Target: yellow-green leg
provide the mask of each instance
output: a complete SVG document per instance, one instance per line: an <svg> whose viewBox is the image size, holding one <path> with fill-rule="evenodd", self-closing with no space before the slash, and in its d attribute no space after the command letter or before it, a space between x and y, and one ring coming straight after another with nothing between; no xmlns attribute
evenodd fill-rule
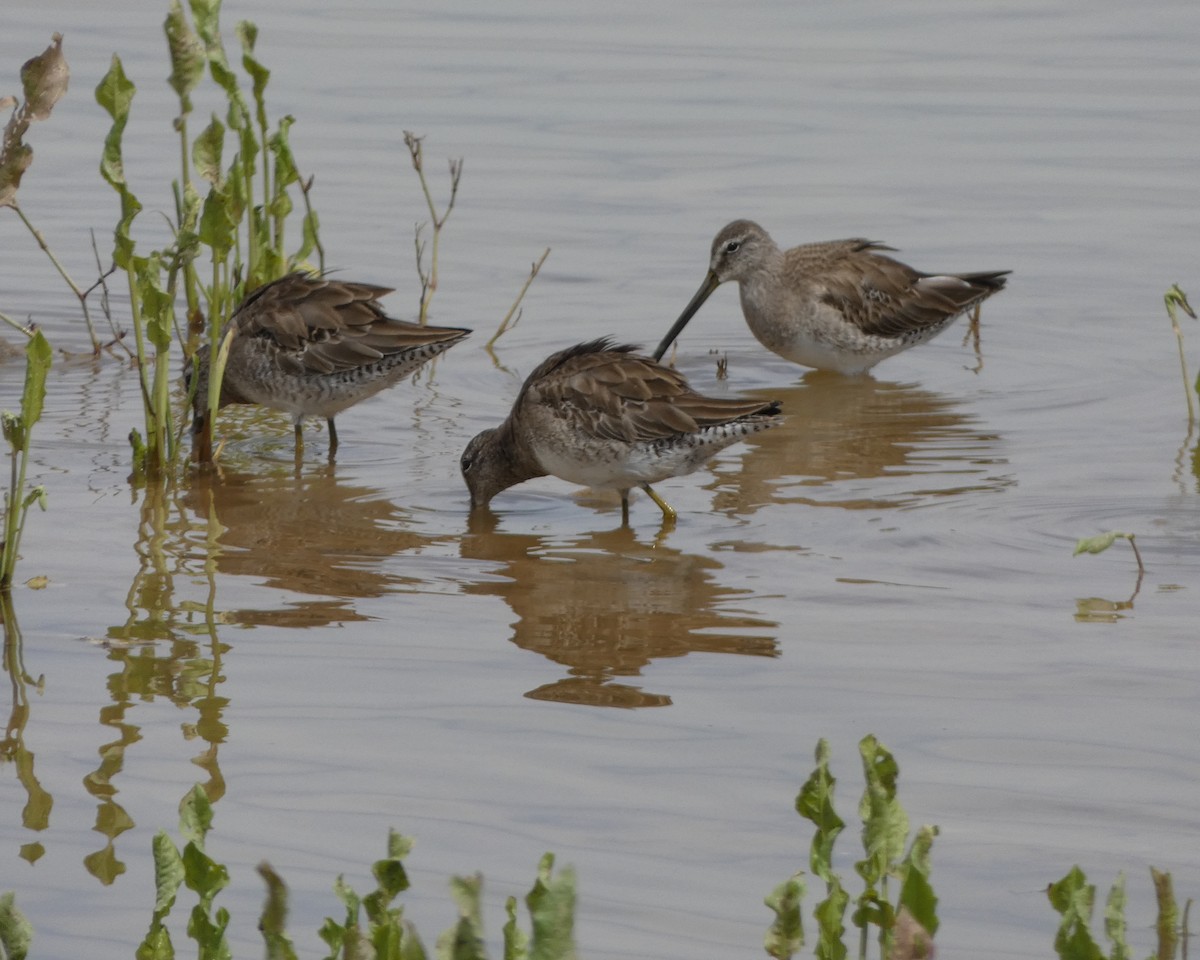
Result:
<svg viewBox="0 0 1200 960"><path fill-rule="evenodd" d="M675 510L652 489L649 484L641 484L642 488L647 494L656 504L662 512L664 521L671 521L675 520L677 515Z"/></svg>

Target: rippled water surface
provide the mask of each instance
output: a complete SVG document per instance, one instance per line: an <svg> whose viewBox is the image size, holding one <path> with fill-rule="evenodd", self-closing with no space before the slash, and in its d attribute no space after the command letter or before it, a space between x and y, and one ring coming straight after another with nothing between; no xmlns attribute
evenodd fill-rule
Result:
<svg viewBox="0 0 1200 960"><path fill-rule="evenodd" d="M636 4L411 7L227 1L224 21L256 20L272 110L297 116L291 141L315 191L329 263L347 276L396 286L388 309L410 317L417 302L412 226L427 216L401 131L423 133L435 194L445 195L440 157L465 157L461 194L444 236L433 321L477 329L432 369L340 417L336 466L315 423L297 469L286 419L263 411L222 416L224 474L159 492L130 488L127 432L142 421L136 376L114 357L92 362L74 300L15 217L0 209L0 311L39 323L59 349L31 472L49 491L49 511L30 516L19 575L48 577L47 588L13 590L26 672L45 687L18 686L0 785L0 881L34 922L39 957L130 957L154 901L149 841L197 780L217 799L210 853L231 866L232 936L240 956L257 953L258 861L269 860L293 888L293 934L311 956L336 873L363 887L391 826L416 837L409 913L429 942L454 919L444 879L482 869L493 933L506 895L523 894L545 849L578 869L580 950L589 957L756 956L768 916L762 896L806 862L809 834L791 807L819 737L830 738L847 819L860 792L856 741L873 731L896 753L911 819L941 825L933 857L944 955L1049 956L1055 924L1043 888L1078 861L1103 886L1128 870L1133 937L1149 951L1149 863L1173 871L1180 895L1198 895L1200 528L1196 452L1161 294L1176 280L1198 300L1197 6L1189 3ZM810 373L763 352L744 327L734 289L723 287L685 331L675 361L700 390L782 400L788 423L727 451L700 473L661 484L680 521L661 531L655 506L635 495L631 528L621 528L618 500L546 478L500 495L493 519L469 522L456 459L468 437L499 419L524 377L549 351L602 334L653 345L697 287L714 231L737 215L759 219L783 245L853 235L887 241L923 270L1013 269L1008 289L984 306L980 353L962 342L965 324L855 380ZM106 251L117 200L95 171L107 121L91 94L116 51L139 88L126 138L126 169L146 208L137 228L145 248L161 241L177 160L159 12L55 0L4 11L0 93L18 91L18 67L61 30L73 72L70 96L29 137L36 151L21 203L77 278L94 275L89 229ZM1135 532L1148 569L1140 588L1129 549L1072 560L1075 538L1111 529ZM552 250L494 364L483 347L544 247ZM17 406L22 364L0 363L0 407ZM1185 321L1193 368L1200 359L1200 325ZM851 830L838 853L846 876L857 853Z"/></svg>

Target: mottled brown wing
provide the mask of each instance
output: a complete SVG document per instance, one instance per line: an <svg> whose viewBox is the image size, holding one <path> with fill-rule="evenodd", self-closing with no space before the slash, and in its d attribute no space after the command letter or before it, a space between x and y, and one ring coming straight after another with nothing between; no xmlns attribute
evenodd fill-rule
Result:
<svg viewBox="0 0 1200 960"><path fill-rule="evenodd" d="M635 354L632 346L614 346L608 339L583 344L550 358L527 381L525 396L529 402L545 404L560 415L570 418L575 428L597 438L630 442L652 441L697 431L701 427L725 423L763 411L772 406L759 401L708 398L692 392L682 375L646 357Z"/></svg>
<svg viewBox="0 0 1200 960"><path fill-rule="evenodd" d="M886 248L876 244L869 244L858 249L846 251L844 255L828 265L822 277L825 289L823 299L838 309L865 334L885 337L898 337L941 325L1003 287L1005 272L952 275L929 275L873 251Z"/></svg>
<svg viewBox="0 0 1200 960"><path fill-rule="evenodd" d="M270 337L305 370L316 373L330 373L365 366L388 355L443 342L453 342L470 332L464 329L417 325L388 317L377 301L392 289L363 283L336 281L295 272L256 291L241 305L234 318L240 335Z"/></svg>

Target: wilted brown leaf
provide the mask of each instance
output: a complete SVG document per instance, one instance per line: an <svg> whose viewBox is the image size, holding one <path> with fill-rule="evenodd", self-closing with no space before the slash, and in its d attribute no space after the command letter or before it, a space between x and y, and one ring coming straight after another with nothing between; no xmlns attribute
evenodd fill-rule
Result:
<svg viewBox="0 0 1200 960"><path fill-rule="evenodd" d="M29 120L44 120L48 118L54 106L67 90L69 79L69 69L62 51L62 35L54 32L51 44L42 54L27 61L22 68L21 73L25 98L25 111Z"/></svg>
<svg viewBox="0 0 1200 960"><path fill-rule="evenodd" d="M906 907L901 907L897 915L893 932L893 944L888 960L931 960L935 955L933 940L928 932L912 915Z"/></svg>
<svg viewBox="0 0 1200 960"><path fill-rule="evenodd" d="M69 69L62 53L62 35L55 32L52 43L42 54L27 61L21 70L25 102L15 110L5 126L0 145L0 206L13 205L21 178L32 162L33 151L22 139L31 122L48 118L54 106L66 91L69 79ZM0 109L17 104L15 98L7 96L0 100Z"/></svg>

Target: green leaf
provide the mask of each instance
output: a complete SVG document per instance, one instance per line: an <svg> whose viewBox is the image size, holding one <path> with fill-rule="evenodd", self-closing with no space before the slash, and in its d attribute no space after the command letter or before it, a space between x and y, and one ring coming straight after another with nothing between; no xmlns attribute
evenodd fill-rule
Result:
<svg viewBox="0 0 1200 960"><path fill-rule="evenodd" d="M184 879L184 868L180 852L164 830L160 830L153 839L152 846L155 874L156 895L154 911L155 915L165 917L174 905L178 890Z"/></svg>
<svg viewBox="0 0 1200 960"><path fill-rule="evenodd" d="M764 902L774 912L775 918L764 937L764 947L768 955L779 960L787 960L804 947L804 937L801 904L804 893L803 874L797 873L776 887Z"/></svg>
<svg viewBox="0 0 1200 960"><path fill-rule="evenodd" d="M882 883L902 855L909 828L908 818L896 796L896 786L899 774L898 765L889 751L872 735L867 735L859 744L866 784L858 812L863 821L862 838L866 858L855 865L857 871L870 888Z"/></svg>
<svg viewBox="0 0 1200 960"><path fill-rule="evenodd" d="M115 186L125 181L121 161L120 138L128 119L130 107L137 88L125 74L120 58L114 54L110 68L95 90L96 101L109 113L114 125L106 141L101 168L101 172L107 182Z"/></svg>
<svg viewBox="0 0 1200 960"><path fill-rule="evenodd" d="M795 803L796 811L816 826L810 849L810 870L828 884L832 875L832 858L834 845L845 824L834 808L834 793L836 782L829 769L830 749L827 741L821 738L816 749L816 767L800 790Z"/></svg>
<svg viewBox="0 0 1200 960"><path fill-rule="evenodd" d="M266 947L266 960L298 960L293 944L286 934L287 904L287 888L284 882L268 863L263 862L256 868L266 883L268 892L259 921L259 928L262 933Z"/></svg>
<svg viewBox="0 0 1200 960"><path fill-rule="evenodd" d="M168 82L181 101L181 115L187 115L192 109L190 94L202 78L206 60L204 48L198 36L189 23L178 0L172 0L164 26L173 70L168 78Z"/></svg>
<svg viewBox="0 0 1200 960"><path fill-rule="evenodd" d="M1103 960L1103 954L1093 938L1089 928L1093 909L1095 888L1087 882L1086 877L1078 866L1074 866L1061 880L1048 886L1047 894L1052 906L1062 917L1055 941L1055 948L1061 960Z"/></svg>
<svg viewBox="0 0 1200 960"><path fill-rule="evenodd" d="M16 906L14 894L10 892L0 895L0 953L8 960L26 960L32 941L33 929L30 923Z"/></svg>
<svg viewBox="0 0 1200 960"><path fill-rule="evenodd" d="M484 946L480 899L482 886L482 877L477 874L470 877L452 877L450 884L451 894L459 910L459 920L453 927L443 933L436 944L435 955L439 960L486 960L486 951Z"/></svg>
<svg viewBox="0 0 1200 960"><path fill-rule="evenodd" d="M211 858L195 842L189 842L183 849L182 858L185 874L185 882L188 888L198 893L203 903L210 903L217 894L229 884L229 876L227 867Z"/></svg>
<svg viewBox="0 0 1200 960"><path fill-rule="evenodd" d="M426 951L414 927L406 921L403 926L404 933L401 943L398 960L427 960Z"/></svg>
<svg viewBox="0 0 1200 960"><path fill-rule="evenodd" d="M219 15L221 0L189 0L189 6L193 16L197 32L207 49L220 44Z"/></svg>
<svg viewBox="0 0 1200 960"><path fill-rule="evenodd" d="M515 897L510 896L506 899L505 908L507 919L503 928L504 960L528 960L528 952L529 938L520 927L517 918L517 901Z"/></svg>
<svg viewBox="0 0 1200 960"><path fill-rule="evenodd" d="M188 935L198 944L198 960L232 960L232 954L225 937L225 931L228 925L229 917L228 911L220 908L214 916L209 917L203 904L198 904L192 909L187 929Z"/></svg>
<svg viewBox="0 0 1200 960"><path fill-rule="evenodd" d="M847 949L843 941L845 930L844 917L850 898L842 886L840 878L835 874L829 883L827 898L815 906L813 915L818 925L818 937L814 952L818 960L843 960L847 955Z"/></svg>
<svg viewBox="0 0 1200 960"><path fill-rule="evenodd" d="M1111 889L1106 902L1104 914L1105 936L1112 945L1110 960L1130 960L1131 954L1126 938L1125 903L1126 905L1124 873L1119 873Z"/></svg>
<svg viewBox="0 0 1200 960"><path fill-rule="evenodd" d="M1129 534L1116 531L1110 531L1093 537L1078 539L1072 556L1077 556L1082 553L1099 554L1108 549L1116 540L1121 538L1128 539Z"/></svg>
<svg viewBox="0 0 1200 960"><path fill-rule="evenodd" d="M939 926L936 911L938 901L930 881L931 866L930 853L934 839L938 833L938 827L926 825L920 828L910 847L909 852L901 866L903 881L897 905L897 913L904 908L916 923L932 938L936 933Z"/></svg>
<svg viewBox="0 0 1200 960"><path fill-rule="evenodd" d="M231 209L230 196L225 190L214 186L205 197L200 218L198 234L200 241L212 249L214 257L218 260L224 260L234 243L237 220Z"/></svg>
<svg viewBox="0 0 1200 960"><path fill-rule="evenodd" d="M159 254L146 258L135 258L134 262L136 282L147 334L153 346L160 352L168 350L174 340L174 298L161 288L160 282L163 266Z"/></svg>
<svg viewBox="0 0 1200 960"><path fill-rule="evenodd" d="M377 883L379 890L389 901L409 887L409 880L399 855L393 855L373 863L372 871ZM396 848L411 849L411 841L406 844L397 844ZM392 848L391 839L400 836L393 831L389 838L389 848Z"/></svg>
<svg viewBox="0 0 1200 960"><path fill-rule="evenodd" d="M256 107L257 120L261 128L267 127L267 117L265 105L265 88L269 80L270 71L253 56L254 47L257 39L258 27L250 21L240 21L235 31L242 45L243 51L242 65L252 80L252 89Z"/></svg>
<svg viewBox="0 0 1200 960"><path fill-rule="evenodd" d="M275 158L275 178L277 190L281 190L299 181L299 175L289 140L290 127L296 122L292 115L286 115L278 121L277 131L268 139L268 148Z"/></svg>
<svg viewBox="0 0 1200 960"><path fill-rule="evenodd" d="M200 177L215 185L222 184L222 157L225 134L225 127L214 113L209 125L197 136L192 145L193 164Z"/></svg>
<svg viewBox="0 0 1200 960"><path fill-rule="evenodd" d="M201 784L196 784L182 799L180 805L180 819L179 828L181 836L186 840L196 844L199 849L203 850L205 836L211 828L213 816L211 804Z"/></svg>
<svg viewBox="0 0 1200 960"><path fill-rule="evenodd" d="M575 897L575 873L569 868L562 869L556 878L552 876L554 860L553 854L545 853L539 862L538 877L526 900L532 923L532 934L530 944L530 960L574 960L576 953L573 933Z"/></svg>
<svg viewBox="0 0 1200 960"><path fill-rule="evenodd" d="M0 415L2 421L4 438L9 442L15 452L19 452L25 449L25 432L22 418L16 414L6 411Z"/></svg>
<svg viewBox="0 0 1200 960"><path fill-rule="evenodd" d="M46 379L53 357L52 349L40 330L35 332L26 345L26 371L21 406L21 418L27 432L40 420L43 409L46 389Z"/></svg>
<svg viewBox="0 0 1200 960"><path fill-rule="evenodd" d="M161 830L153 837L152 846L155 869L156 896L154 909L149 930L136 952L136 960L173 960L175 954L168 930L163 922L175 903L178 890L184 879L184 869L179 851L165 831Z"/></svg>
<svg viewBox="0 0 1200 960"><path fill-rule="evenodd" d="M114 262L121 269L129 270L135 244L130 235L131 224L143 207L136 197L128 188L124 173L121 142L135 90L134 84L126 78L120 58L114 55L110 69L97 87L95 93L97 101L109 114L113 121L105 140L100 167L101 176L118 192L121 203L121 217L114 231Z"/></svg>

